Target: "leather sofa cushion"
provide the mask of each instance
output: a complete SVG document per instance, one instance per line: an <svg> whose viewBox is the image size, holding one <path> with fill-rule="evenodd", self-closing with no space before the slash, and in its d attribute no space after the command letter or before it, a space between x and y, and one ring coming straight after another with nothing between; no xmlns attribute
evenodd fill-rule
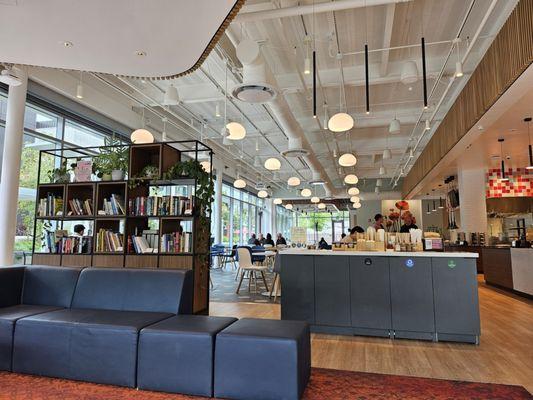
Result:
<svg viewBox="0 0 533 400"><path fill-rule="evenodd" d="M0 308L0 370L11 371L12 357L12 350L14 329L15 323L18 319L37 314L48 312L59 308L51 306L29 305L16 305L14 306Z"/></svg>
<svg viewBox="0 0 533 400"><path fill-rule="evenodd" d="M69 308L71 304L74 292L80 271L79 268L58 267L46 266L25 266L22 304L43 305L62 307Z"/></svg>
<svg viewBox="0 0 533 400"><path fill-rule="evenodd" d="M0 268L0 307L12 306L13 305L20 304L22 296L22 291L25 267L20 266L14 267Z"/></svg>
<svg viewBox="0 0 533 400"><path fill-rule="evenodd" d="M72 304L73 308L101 309L110 310L176 313L191 313L192 305L192 278L191 271L174 270L110 269L88 268L82 271L80 275Z"/></svg>

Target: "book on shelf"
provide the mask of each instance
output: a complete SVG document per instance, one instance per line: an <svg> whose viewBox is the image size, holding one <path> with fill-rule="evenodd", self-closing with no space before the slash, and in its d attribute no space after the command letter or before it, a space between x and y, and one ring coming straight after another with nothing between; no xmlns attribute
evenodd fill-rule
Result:
<svg viewBox="0 0 533 400"><path fill-rule="evenodd" d="M98 212L99 215L125 215L124 202L121 196L117 194L112 194L109 199L105 198L103 200L103 209Z"/></svg>
<svg viewBox="0 0 533 400"><path fill-rule="evenodd" d="M67 230L57 230L55 231L46 231L44 235L44 246L49 253L58 254L85 254L90 253L92 246L92 236L69 236Z"/></svg>
<svg viewBox="0 0 533 400"><path fill-rule="evenodd" d="M92 160L81 160L76 162L76 167L74 167L74 182L86 182L91 181L92 167L93 163Z"/></svg>
<svg viewBox="0 0 533 400"><path fill-rule="evenodd" d="M63 200L61 196L57 196L51 193L48 193L45 198L41 198L39 201L38 210L38 217L55 216L60 216L64 213L62 212L63 206Z"/></svg>
<svg viewBox="0 0 533 400"><path fill-rule="evenodd" d="M128 252L133 253L141 254L150 253L156 253L159 245L159 235L158 230L143 230L142 235L131 235L128 239Z"/></svg>
<svg viewBox="0 0 533 400"><path fill-rule="evenodd" d="M123 252L123 243L122 234L108 229L100 229L97 234L96 241L96 252Z"/></svg>
<svg viewBox="0 0 533 400"><path fill-rule="evenodd" d="M135 216L171 216L192 215L193 211L193 200L192 196L148 196L146 197L137 197L129 200L128 205L130 215Z"/></svg>
<svg viewBox="0 0 533 400"><path fill-rule="evenodd" d="M92 200L88 199L81 201L76 198L68 201L70 210L67 215L92 215L93 211Z"/></svg>
<svg viewBox="0 0 533 400"><path fill-rule="evenodd" d="M192 253L192 232L179 232L179 231L161 235L161 253Z"/></svg>

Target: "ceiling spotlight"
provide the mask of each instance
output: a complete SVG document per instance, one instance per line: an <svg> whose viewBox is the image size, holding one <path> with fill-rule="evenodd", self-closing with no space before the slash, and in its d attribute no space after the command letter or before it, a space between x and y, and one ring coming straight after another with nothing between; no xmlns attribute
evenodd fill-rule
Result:
<svg viewBox="0 0 533 400"><path fill-rule="evenodd" d="M277 205L281 205L282 203L282 199L280 198L275 198L273 201L273 203Z"/></svg>
<svg viewBox="0 0 533 400"><path fill-rule="evenodd" d="M347 184L354 185L358 183L358 178L356 175L352 174L348 174L344 179L344 182Z"/></svg>
<svg viewBox="0 0 533 400"><path fill-rule="evenodd" d="M239 140L243 139L246 135L246 130L243 125L237 122L231 122L227 124L226 125L227 130L228 128L229 134L228 138L231 140Z"/></svg>
<svg viewBox="0 0 533 400"><path fill-rule="evenodd" d="M359 194L360 192L360 190L356 187L352 187L348 189L348 193L350 196L354 196Z"/></svg>
<svg viewBox="0 0 533 400"><path fill-rule="evenodd" d="M233 186L236 188L241 189L245 188L247 184L246 184L245 180L244 180L238 175L237 174L237 179L234 181Z"/></svg>
<svg viewBox="0 0 533 400"><path fill-rule="evenodd" d="M360 198L357 196L353 196L350 198L350 202L354 203L358 203L360 202Z"/></svg>
<svg viewBox="0 0 533 400"><path fill-rule="evenodd" d="M427 131L431 129L430 121L427 119L426 118L425 125L425 130Z"/></svg>
<svg viewBox="0 0 533 400"><path fill-rule="evenodd" d="M353 154L349 153L345 153L340 156L338 160L339 164L340 165L344 167L350 167L354 166L357 162L356 158Z"/></svg>
<svg viewBox="0 0 533 400"><path fill-rule="evenodd" d="M154 138L151 132L145 129L138 129L134 131L133 131L130 137L132 143L135 144L143 144L152 143L154 142Z"/></svg>
<svg viewBox="0 0 533 400"><path fill-rule="evenodd" d="M386 159L391 159L391 150L389 149L385 149L383 152L382 158L385 160Z"/></svg>
<svg viewBox="0 0 533 400"><path fill-rule="evenodd" d="M268 197L268 192L265 190L260 190L257 194L258 197L260 198L264 198Z"/></svg>
<svg viewBox="0 0 533 400"><path fill-rule="evenodd" d="M76 91L76 98L81 99L83 99L84 95L84 90L82 83L80 83L82 82L78 83Z"/></svg>
<svg viewBox="0 0 533 400"><path fill-rule="evenodd" d="M287 182L288 185L293 187L295 186L299 186L301 182L299 178L294 176L292 177L290 177Z"/></svg>
<svg viewBox="0 0 533 400"><path fill-rule="evenodd" d="M414 158L414 153L412 148L410 148L409 151L409 158Z"/></svg>
<svg viewBox="0 0 533 400"><path fill-rule="evenodd" d="M285 205L285 207L287 210L291 210L293 209L293 205L289 203Z"/></svg>
<svg viewBox="0 0 533 400"><path fill-rule="evenodd" d="M177 89L173 84L170 84L170 85L166 90L164 95L163 104L168 106L173 105L177 105L179 102L179 97Z"/></svg>
<svg viewBox="0 0 533 400"><path fill-rule="evenodd" d="M311 190L307 188L303 188L305 189L302 189L300 193L302 197L310 197L312 194Z"/></svg>
<svg viewBox="0 0 533 400"><path fill-rule="evenodd" d="M395 118L390 122L389 129L389 133L392 134L396 134L400 133L401 129L401 125L399 120L396 118Z"/></svg>
<svg viewBox="0 0 533 400"><path fill-rule="evenodd" d="M267 170L273 171L278 170L281 168L281 163L278 159L273 157L274 158L270 158L265 161L264 166Z"/></svg>
<svg viewBox="0 0 533 400"><path fill-rule="evenodd" d="M223 139L223 140L222 144L226 146L228 146L232 144L232 142L229 138L229 136L225 136Z"/></svg>
<svg viewBox="0 0 533 400"><path fill-rule="evenodd" d="M405 62L402 68L401 77L400 81L404 84L411 84L417 81L418 79L418 70L416 62L412 60L408 60L410 61Z"/></svg>
<svg viewBox="0 0 533 400"><path fill-rule="evenodd" d="M353 208L357 209L361 208L362 204L361 206L361 203L354 203L353 206Z"/></svg>
<svg viewBox="0 0 533 400"><path fill-rule="evenodd" d="M462 77L464 75L463 70L463 66L461 61L457 61L456 63L455 76L457 78Z"/></svg>
<svg viewBox="0 0 533 400"><path fill-rule="evenodd" d="M384 166L381 166L379 170L379 175L384 175L386 174L386 170Z"/></svg>
<svg viewBox="0 0 533 400"><path fill-rule="evenodd" d="M322 203L320 203L317 205L318 209L324 209L326 208L326 204Z"/></svg>
<svg viewBox="0 0 533 400"><path fill-rule="evenodd" d="M354 124L354 120L349 114L340 112L331 117L328 122L328 128L333 132L344 132L349 130L353 128Z"/></svg>
<svg viewBox="0 0 533 400"><path fill-rule="evenodd" d="M304 60L304 74L307 75L311 74L311 62L309 57L307 55Z"/></svg>

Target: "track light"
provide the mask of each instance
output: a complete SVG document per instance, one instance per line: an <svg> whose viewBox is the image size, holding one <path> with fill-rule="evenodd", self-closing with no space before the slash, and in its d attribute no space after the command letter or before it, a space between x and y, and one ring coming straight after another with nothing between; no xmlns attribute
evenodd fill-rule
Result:
<svg viewBox="0 0 533 400"><path fill-rule="evenodd" d="M429 120L427 118L425 121L425 130L428 131L431 129L431 125Z"/></svg>

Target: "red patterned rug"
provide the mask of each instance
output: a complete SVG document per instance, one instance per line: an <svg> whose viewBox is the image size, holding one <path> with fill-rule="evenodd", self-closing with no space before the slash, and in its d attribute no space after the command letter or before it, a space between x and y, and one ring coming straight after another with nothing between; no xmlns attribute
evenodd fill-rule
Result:
<svg viewBox="0 0 533 400"><path fill-rule="evenodd" d="M304 400L371 399L407 399L456 400L460 399L479 400L483 399L502 400L533 399L531 395L522 387L518 386L467 382L366 373L313 368L311 380L304 394ZM64 400L120 400L124 399L169 400L202 399L197 397L143 391L104 385L0 372L0 399L23 400L59 399Z"/></svg>

